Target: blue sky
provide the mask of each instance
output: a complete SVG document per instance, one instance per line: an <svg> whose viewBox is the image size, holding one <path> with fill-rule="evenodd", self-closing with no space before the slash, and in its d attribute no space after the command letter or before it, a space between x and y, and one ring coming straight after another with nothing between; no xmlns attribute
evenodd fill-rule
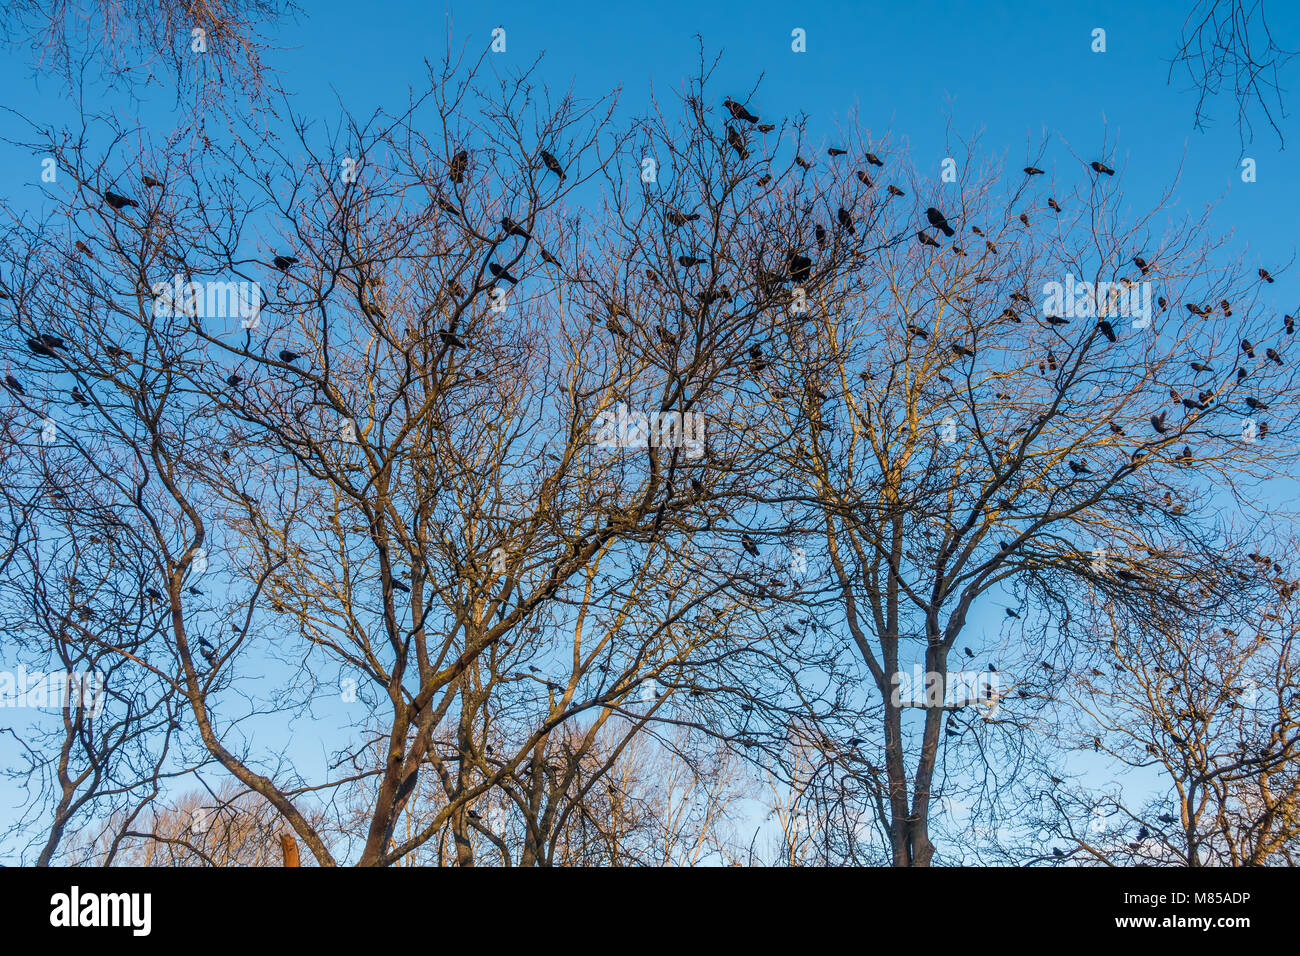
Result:
<svg viewBox="0 0 1300 956"><path fill-rule="evenodd" d="M1168 83L1169 63L1192 0L1133 3L917 2L890 5L842 2L778 3L767 0L633 3L477 0L450 4L452 48L487 46L494 26L507 29L507 52L489 57L489 67L503 73L526 67L544 53L540 76L554 88L592 99L622 87L623 117L642 111L652 90L669 99L695 71L701 42L706 55L723 54L713 90L743 97L762 76L760 91L748 104L770 122L806 111L814 136L830 136L855 108L866 126L907 144L920 168L939 169L949 122L957 138L981 134L983 150L1018 167L1042 138L1049 142L1044 165L1073 182L1078 173L1066 145L1084 157L1107 155L1135 213L1153 206L1181 166L1174 208L1191 214L1218 202L1212 221L1251 262L1278 268L1294 256L1295 166L1263 121L1256 123L1253 143L1240 144L1231 97L1210 101L1211 130L1192 129L1196 96L1181 73ZM396 111L424 76L423 60L439 61L448 44L444 4L310 0L302 17L275 32L280 49L269 56L298 114L333 121L337 99L362 116L381 106ZM76 123L68 97L53 79L34 87L24 58L11 53L0 62L4 106L48 124ZM0 142L0 170L9 200L39 199L39 161ZM1285 46L1300 48L1300 4L1273 2L1268 10L1275 37ZM1300 308L1300 281L1293 270L1269 289L1277 312ZM9 113L0 113L0 140L29 138ZM155 92L145 110L162 118L173 105L170 97ZM1300 149L1300 122L1291 117L1282 126L1291 150ZM1245 155L1257 161L1258 181L1242 183L1239 164ZM806 30L807 53L791 52L791 30ZM1092 53L1092 30L1105 29L1107 52ZM17 796L0 783L0 808ZM1282 76L1296 85L1300 64Z"/></svg>

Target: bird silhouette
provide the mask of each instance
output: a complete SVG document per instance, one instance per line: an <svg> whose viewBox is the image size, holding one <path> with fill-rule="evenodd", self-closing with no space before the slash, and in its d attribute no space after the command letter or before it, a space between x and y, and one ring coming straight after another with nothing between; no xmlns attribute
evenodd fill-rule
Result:
<svg viewBox="0 0 1300 956"><path fill-rule="evenodd" d="M1274 279L1267 269L1260 267L1258 271L1260 278L1269 283L1273 283Z"/></svg>
<svg viewBox="0 0 1300 956"><path fill-rule="evenodd" d="M865 156L866 159L869 164L879 167L883 167L884 163L877 155L871 152L867 152Z"/></svg>
<svg viewBox="0 0 1300 956"><path fill-rule="evenodd" d="M1006 615L1011 618L1016 619L1020 619L1020 616L1018 612L1012 608L1009 607L1005 609L1006 611Z"/></svg>
<svg viewBox="0 0 1300 956"><path fill-rule="evenodd" d="M684 268L692 268L705 263L709 260L704 257L697 257L686 255L680 255L676 261Z"/></svg>
<svg viewBox="0 0 1300 956"><path fill-rule="evenodd" d="M919 230L916 234L917 239L922 245L929 246L936 248L940 246L939 242L925 232Z"/></svg>
<svg viewBox="0 0 1300 956"><path fill-rule="evenodd" d="M1157 433L1164 434L1168 431L1165 420L1168 411L1163 411L1156 415L1151 415L1150 420L1152 426Z"/></svg>
<svg viewBox="0 0 1300 956"><path fill-rule="evenodd" d="M1060 213L1062 211L1060 206L1054 198L1049 198L1047 205L1056 213Z"/></svg>
<svg viewBox="0 0 1300 956"><path fill-rule="evenodd" d="M742 534L742 546L746 552L755 557L759 555L759 549L755 542L746 534Z"/></svg>
<svg viewBox="0 0 1300 956"><path fill-rule="evenodd" d="M491 274L495 277L511 283L513 285L520 281L510 273L505 267L501 266L494 262L489 262L488 267Z"/></svg>
<svg viewBox="0 0 1300 956"><path fill-rule="evenodd" d="M760 118L756 115L752 114L745 106L728 98L723 101L723 106L727 109L734 119L751 123L757 123Z"/></svg>
<svg viewBox="0 0 1300 956"><path fill-rule="evenodd" d="M75 403L82 407L89 407L90 403L84 394L76 389L71 390L71 397Z"/></svg>
<svg viewBox="0 0 1300 956"><path fill-rule="evenodd" d="M702 217L698 213L684 214L673 207L668 207L666 214L666 219L674 226L679 227L684 225L689 222L698 220Z"/></svg>
<svg viewBox="0 0 1300 956"><path fill-rule="evenodd" d="M1086 462L1078 462L1071 460L1068 463L1070 470L1076 475L1092 474Z"/></svg>
<svg viewBox="0 0 1300 956"><path fill-rule="evenodd" d="M1284 328L1285 334L1290 335L1294 334L1295 324L1295 320L1294 316L1288 314L1284 316Z"/></svg>
<svg viewBox="0 0 1300 956"><path fill-rule="evenodd" d="M459 184L463 181L464 175L467 169L469 160L469 154L467 150L462 149L455 153L450 163L448 177L451 182L455 184Z"/></svg>
<svg viewBox="0 0 1300 956"><path fill-rule="evenodd" d="M787 271L791 279L796 282L805 282L810 278L811 262L810 258L797 253L792 250L787 254L786 263Z"/></svg>
<svg viewBox="0 0 1300 956"><path fill-rule="evenodd" d="M287 349L282 349L279 353L279 358L286 363L291 363L302 356L301 354Z"/></svg>
<svg viewBox="0 0 1300 956"><path fill-rule="evenodd" d="M730 126L727 126L727 142L738 154L742 160L747 159L749 154L743 137L739 132Z"/></svg>
<svg viewBox="0 0 1300 956"><path fill-rule="evenodd" d="M139 206L137 202L125 196L106 190L103 194L103 199L109 206L115 210L120 211L125 208Z"/></svg>
<svg viewBox="0 0 1300 956"><path fill-rule="evenodd" d="M890 184L887 189L888 193L892 196L899 196L901 197L906 195L904 191L895 185Z"/></svg>
<svg viewBox="0 0 1300 956"><path fill-rule="evenodd" d="M453 331L440 329L438 333L441 342L446 346L453 349L458 348L466 348L465 342L457 335Z"/></svg>
<svg viewBox="0 0 1300 956"><path fill-rule="evenodd" d="M1213 373L1213 369L1210 365L1200 362L1190 362L1190 368L1197 373Z"/></svg>
<svg viewBox="0 0 1300 956"><path fill-rule="evenodd" d="M1098 322L1097 327L1112 344L1117 341L1117 337L1112 325L1109 321L1103 319Z"/></svg>
<svg viewBox="0 0 1300 956"><path fill-rule="evenodd" d="M1114 176L1114 170L1110 167L1099 161L1094 161L1089 164L1093 170L1098 173L1110 176Z"/></svg>
<svg viewBox="0 0 1300 956"><path fill-rule="evenodd" d="M1245 400L1246 405L1253 410L1266 410L1269 406L1265 403L1249 395Z"/></svg>
<svg viewBox="0 0 1300 956"><path fill-rule="evenodd" d="M501 221L502 228L505 230L507 236L514 237L521 237L527 240L532 238L530 233L518 223L508 216L504 216Z"/></svg>
<svg viewBox="0 0 1300 956"><path fill-rule="evenodd" d="M862 170L857 170L855 173L856 177L865 185L869 188L873 188L873 183L866 172Z"/></svg>
<svg viewBox="0 0 1300 956"><path fill-rule="evenodd" d="M273 256L272 265L281 272L287 272L290 267L299 261L296 257L280 255Z"/></svg>
<svg viewBox="0 0 1300 956"><path fill-rule="evenodd" d="M1134 257L1133 262L1139 269L1144 276L1148 272L1150 267L1147 261L1141 255Z"/></svg>
<svg viewBox="0 0 1300 956"><path fill-rule="evenodd" d="M1253 347L1249 340L1243 339L1240 345L1242 351L1250 358L1255 358Z"/></svg>
<svg viewBox="0 0 1300 956"><path fill-rule="evenodd" d="M926 210L927 219L931 225L940 230L946 236L950 238L955 235L955 230L951 227L946 218L938 209L931 207Z"/></svg>
<svg viewBox="0 0 1300 956"><path fill-rule="evenodd" d="M226 377L225 381L228 386L234 387L239 385L243 381L242 376L236 374L232 374Z"/></svg>
<svg viewBox="0 0 1300 956"><path fill-rule="evenodd" d="M12 391L20 395L26 395L20 381L11 374L6 374L4 378L5 385Z"/></svg>
<svg viewBox="0 0 1300 956"><path fill-rule="evenodd" d="M837 214L837 218L839 225L851 233L856 233L851 214L843 207L839 207Z"/></svg>
<svg viewBox="0 0 1300 956"><path fill-rule="evenodd" d="M1280 355L1275 349L1268 347L1265 352L1266 358L1279 366L1284 364Z"/></svg>
<svg viewBox="0 0 1300 956"><path fill-rule="evenodd" d="M836 157L846 155L847 151L843 149L834 147L830 147L827 152L829 156Z"/></svg>
<svg viewBox="0 0 1300 956"><path fill-rule="evenodd" d="M756 126L760 133L769 133L775 130L775 124L764 124L760 123Z"/></svg>
<svg viewBox="0 0 1300 956"><path fill-rule="evenodd" d="M1024 169L1024 173L1028 176L1041 175L1045 173L1043 169L1033 166L1026 166Z"/></svg>
<svg viewBox="0 0 1300 956"><path fill-rule="evenodd" d="M142 175L142 182L145 187L150 188L161 188L163 183L149 175Z"/></svg>
<svg viewBox="0 0 1300 956"><path fill-rule="evenodd" d="M560 176L562 181L566 179L566 174L563 167L555 156L543 148L540 152L540 156L546 168L552 172Z"/></svg>
<svg viewBox="0 0 1300 956"><path fill-rule="evenodd" d="M83 240L76 240L73 245L80 253L93 260L95 259L93 252L89 246Z"/></svg>

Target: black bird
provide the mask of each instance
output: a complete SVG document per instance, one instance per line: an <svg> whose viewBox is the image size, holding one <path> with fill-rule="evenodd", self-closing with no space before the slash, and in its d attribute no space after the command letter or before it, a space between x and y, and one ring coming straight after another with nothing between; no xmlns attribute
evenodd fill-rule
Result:
<svg viewBox="0 0 1300 956"><path fill-rule="evenodd" d="M148 188L162 188L163 183L147 174L142 176L142 183Z"/></svg>
<svg viewBox="0 0 1300 956"><path fill-rule="evenodd" d="M759 550L756 544L747 534L743 534L741 539L744 550L751 555L757 557L759 554Z"/></svg>
<svg viewBox="0 0 1300 956"><path fill-rule="evenodd" d="M511 274L506 268L499 265L494 262L489 262L488 267L491 274L495 277L509 282L513 285L518 283L518 279Z"/></svg>
<svg viewBox="0 0 1300 956"><path fill-rule="evenodd" d="M837 218L840 226L848 230L851 234L856 233L851 214L841 206L837 213Z"/></svg>
<svg viewBox="0 0 1300 956"><path fill-rule="evenodd" d="M1265 352L1266 358L1280 366L1284 364L1278 352L1274 349L1270 347Z"/></svg>
<svg viewBox="0 0 1300 956"><path fill-rule="evenodd" d="M1247 340L1243 339L1241 343L1241 349L1249 358L1255 358L1255 356L1252 344Z"/></svg>
<svg viewBox="0 0 1300 956"><path fill-rule="evenodd" d="M1229 317L1233 314L1230 303L1225 299L1220 301L1220 306L1225 316Z"/></svg>
<svg viewBox="0 0 1300 956"><path fill-rule="evenodd" d="M12 391L20 395L25 395L25 392L20 382L11 374L6 374L4 378L5 385Z"/></svg>
<svg viewBox="0 0 1300 956"><path fill-rule="evenodd" d="M680 255L677 260L678 264L685 268L691 268L708 262L707 257L697 257L685 255Z"/></svg>
<svg viewBox="0 0 1300 956"><path fill-rule="evenodd" d="M35 338L28 338L26 341L27 346L33 354L44 357L57 357L52 348Z"/></svg>
<svg viewBox="0 0 1300 956"><path fill-rule="evenodd" d="M858 179L861 182L869 188L873 188L873 184L867 173L862 170L858 170L855 174Z"/></svg>
<svg viewBox="0 0 1300 956"><path fill-rule="evenodd" d="M775 130L775 124L758 124L757 128L760 133L769 133Z"/></svg>
<svg viewBox="0 0 1300 956"><path fill-rule="evenodd" d="M461 183L468 165L469 157L468 151L462 149L453 156L449 169L449 178L452 183L457 184Z"/></svg>
<svg viewBox="0 0 1300 956"><path fill-rule="evenodd" d="M1052 325L1063 325L1068 324L1069 320L1063 317L1057 316L1049 316L1045 316L1045 320Z"/></svg>
<svg viewBox="0 0 1300 956"><path fill-rule="evenodd" d="M727 126L727 142L738 154L742 160L747 159L749 154L743 137L739 132L730 126Z"/></svg>
<svg viewBox="0 0 1300 956"><path fill-rule="evenodd" d="M1068 464L1072 472L1076 475L1092 474L1086 462L1078 462L1070 460Z"/></svg>
<svg viewBox="0 0 1300 956"><path fill-rule="evenodd" d="M751 123L757 123L759 117L749 112L745 106L728 98L724 100L723 105L735 119Z"/></svg>
<svg viewBox="0 0 1300 956"><path fill-rule="evenodd" d="M439 329L438 334L440 339L443 344L450 348L465 348L466 346L463 340L452 331Z"/></svg>
<svg viewBox="0 0 1300 956"><path fill-rule="evenodd" d="M1207 364L1199 362L1190 363L1190 368L1197 373L1213 373L1213 368Z"/></svg>
<svg viewBox="0 0 1300 956"><path fill-rule="evenodd" d="M290 256L276 255L272 261L273 266L278 270L286 273L288 269L299 261L296 257Z"/></svg>
<svg viewBox="0 0 1300 956"><path fill-rule="evenodd" d="M1294 334L1295 324L1295 320L1293 316L1288 314L1289 315L1284 315L1284 330L1287 335L1291 335Z"/></svg>
<svg viewBox="0 0 1300 956"><path fill-rule="evenodd" d="M906 326L907 331L913 336L924 340L928 340L928 333L924 330L909 322Z"/></svg>
<svg viewBox="0 0 1300 956"><path fill-rule="evenodd" d="M1269 272L1269 271L1261 267L1258 271L1260 278L1269 283L1273 283L1274 279Z"/></svg>
<svg viewBox="0 0 1300 956"><path fill-rule="evenodd" d="M1061 207L1054 198L1049 198L1047 205L1055 212L1059 214L1061 211Z"/></svg>
<svg viewBox="0 0 1300 956"><path fill-rule="evenodd" d="M410 588L402 582L394 578L390 581L393 589L404 593L410 593Z"/></svg>
<svg viewBox="0 0 1300 956"><path fill-rule="evenodd" d="M1045 174L1043 169L1033 166L1026 166L1024 169L1025 174L1029 176Z"/></svg>
<svg viewBox="0 0 1300 956"><path fill-rule="evenodd" d="M77 389L73 389L71 393L73 401L82 407L89 407L90 404L86 396Z"/></svg>
<svg viewBox="0 0 1300 956"><path fill-rule="evenodd" d="M974 652L968 647L964 647L963 650L965 654L968 658L973 659L975 656Z"/></svg>
<svg viewBox="0 0 1300 956"><path fill-rule="evenodd" d="M1094 161L1090 163L1092 169L1099 174L1104 174L1110 176L1114 176L1114 170L1105 164L1098 161Z"/></svg>
<svg viewBox="0 0 1300 956"><path fill-rule="evenodd" d="M1239 383L1249 376L1245 368L1238 368L1236 375L1236 381Z"/></svg>
<svg viewBox="0 0 1300 956"><path fill-rule="evenodd" d="M965 357L974 357L976 353L975 350L966 347L958 343L953 343L952 347L954 352L960 356Z"/></svg>
<svg viewBox="0 0 1300 956"><path fill-rule="evenodd" d="M787 270L791 279L796 282L805 282L810 278L811 264L811 259L792 250L787 254L786 263Z"/></svg>
<svg viewBox="0 0 1300 956"><path fill-rule="evenodd" d="M1205 317L1208 313L1204 308L1194 303L1187 303L1186 306L1187 311L1199 317Z"/></svg>
<svg viewBox="0 0 1300 956"><path fill-rule="evenodd" d="M1253 410L1266 410L1269 406L1266 404L1253 397L1248 396L1245 400L1246 405Z"/></svg>
<svg viewBox="0 0 1300 956"><path fill-rule="evenodd" d="M670 347L676 347L677 343L676 337L661 325L656 325L656 332L660 340L666 345Z"/></svg>
<svg viewBox="0 0 1300 956"><path fill-rule="evenodd" d="M884 163L877 155L871 152L867 152L865 157L869 164L879 167L883 167Z"/></svg>
<svg viewBox="0 0 1300 956"><path fill-rule="evenodd" d="M1138 831L1136 839L1140 842L1147 839L1149 836L1149 832L1147 826L1141 826Z"/></svg>
<svg viewBox="0 0 1300 956"><path fill-rule="evenodd" d="M104 201L114 209L119 211L125 208L138 206L137 202L127 197L106 190L103 194Z"/></svg>
<svg viewBox="0 0 1300 956"><path fill-rule="evenodd" d="M891 184L887 188L888 193L893 196L904 196L906 195L904 191L895 185Z"/></svg>
<svg viewBox="0 0 1300 956"><path fill-rule="evenodd" d="M684 214L672 207L668 207L666 215L667 220L673 225L679 227L689 222L698 220L702 217L698 213Z"/></svg>
<svg viewBox="0 0 1300 956"><path fill-rule="evenodd" d="M1169 814L1165 813L1160 815L1158 818L1159 821L1166 824L1173 824L1177 822L1176 818Z"/></svg>
<svg viewBox="0 0 1300 956"><path fill-rule="evenodd" d="M231 374L225 379L226 385L233 387L238 386L243 379L239 374Z"/></svg>
<svg viewBox="0 0 1300 956"><path fill-rule="evenodd" d="M1028 227L1030 224L1028 217L1026 213L1021 213L1018 217L1024 226Z"/></svg>
<svg viewBox="0 0 1300 956"><path fill-rule="evenodd" d="M507 236L521 237L527 239L532 239L531 234L509 216L504 216L501 221L502 228L505 230Z"/></svg>
<svg viewBox="0 0 1300 956"><path fill-rule="evenodd" d="M1167 427L1164 422L1168 411L1163 411L1157 415L1152 415L1149 420L1156 432L1163 434L1167 432Z"/></svg>
<svg viewBox="0 0 1300 956"><path fill-rule="evenodd" d="M1113 422L1111 422L1109 427L1111 432L1117 435L1121 435L1121 436L1125 434L1124 429L1119 425Z"/></svg>
<svg viewBox="0 0 1300 956"><path fill-rule="evenodd" d="M1182 399L1181 402L1184 407L1190 411L1203 410L1205 406L1200 402L1190 399Z"/></svg>
<svg viewBox="0 0 1300 956"><path fill-rule="evenodd" d="M923 231L918 231L916 235L919 242L923 245L938 248L940 247L939 242L925 232Z"/></svg>
<svg viewBox="0 0 1300 956"><path fill-rule="evenodd" d="M282 349L279 353L279 358L286 363L291 363L301 357L301 354L287 349Z"/></svg>
<svg viewBox="0 0 1300 956"><path fill-rule="evenodd" d="M1006 608L1006 613L1008 617L1016 619L1020 618L1018 612L1011 608Z"/></svg>
<svg viewBox="0 0 1300 956"><path fill-rule="evenodd" d="M1103 319L1098 322L1098 328L1108 340L1112 343L1116 342L1117 338L1112 325L1107 320Z"/></svg>
<svg viewBox="0 0 1300 956"><path fill-rule="evenodd" d="M828 156L835 157L846 155L847 151L846 150L834 147L830 147L828 150Z"/></svg>
<svg viewBox="0 0 1300 956"><path fill-rule="evenodd" d="M950 237L954 236L955 231L950 225L943 214L933 206L926 210L927 219L931 225L943 232L945 236Z"/></svg>
<svg viewBox="0 0 1300 956"><path fill-rule="evenodd" d="M826 230L820 223L815 226L814 235L819 248L824 250L826 242Z"/></svg>
<svg viewBox="0 0 1300 956"><path fill-rule="evenodd" d="M1061 858L1065 856L1064 852L1059 848L1053 846L1052 851L1053 855L1058 858Z"/></svg>
<svg viewBox="0 0 1300 956"><path fill-rule="evenodd" d="M1143 275L1147 273L1150 267L1147 261L1141 256L1136 256L1133 260L1134 265L1138 267Z"/></svg>
<svg viewBox="0 0 1300 956"><path fill-rule="evenodd" d="M796 155L795 160L796 164L806 171L812 169L812 163L800 156Z"/></svg>
<svg viewBox="0 0 1300 956"><path fill-rule="evenodd" d="M83 241L78 239L74 243L74 247L82 254L93 260L95 259L93 252L89 246Z"/></svg>
<svg viewBox="0 0 1300 956"><path fill-rule="evenodd" d="M539 151L543 162L547 169L560 176L562 181L566 179L566 174L562 166L554 155L544 149Z"/></svg>

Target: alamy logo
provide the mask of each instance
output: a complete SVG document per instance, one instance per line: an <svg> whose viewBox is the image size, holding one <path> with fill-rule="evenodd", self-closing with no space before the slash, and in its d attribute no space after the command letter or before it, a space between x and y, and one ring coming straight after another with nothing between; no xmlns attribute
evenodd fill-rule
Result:
<svg viewBox="0 0 1300 956"><path fill-rule="evenodd" d="M1069 318L1094 318L1125 317L1134 318L1133 329L1143 329L1149 327L1152 315L1152 286L1150 282L1107 282L1093 283L1076 280L1072 273L1067 273L1065 282L1048 282L1043 285L1043 310L1045 315Z"/></svg>
<svg viewBox="0 0 1300 956"><path fill-rule="evenodd" d="M102 713L106 697L103 676L95 672L28 672L23 664L14 671L0 671L0 708L62 709L70 703L75 707L83 708L94 718Z"/></svg>
<svg viewBox="0 0 1300 956"><path fill-rule="evenodd" d="M239 318L242 328L255 329L259 327L262 296L259 283L227 281L185 282L177 275L169 282L157 282L151 286L154 298L153 313L156 318L169 317L180 314L202 319L221 318Z"/></svg>
<svg viewBox="0 0 1300 956"><path fill-rule="evenodd" d="M652 447L661 449L684 448L688 458L699 458L704 452L704 417L702 413L665 411L654 413L632 412L625 403L618 403L613 410L602 411L596 418L594 442L602 448L639 448Z"/></svg>
<svg viewBox="0 0 1300 956"><path fill-rule="evenodd" d="M891 682L894 686L892 697L894 706L929 708L958 708L970 706L987 706L991 715L996 712L1001 694L1000 674L996 671L964 671L945 673L934 671L923 671L920 665L915 664L911 673L899 672L892 675Z"/></svg>
<svg viewBox="0 0 1300 956"><path fill-rule="evenodd" d="M78 886L73 885L69 893L56 893L51 898L50 924L54 927L131 927L135 936L148 936L151 931L151 893L81 893Z"/></svg>

